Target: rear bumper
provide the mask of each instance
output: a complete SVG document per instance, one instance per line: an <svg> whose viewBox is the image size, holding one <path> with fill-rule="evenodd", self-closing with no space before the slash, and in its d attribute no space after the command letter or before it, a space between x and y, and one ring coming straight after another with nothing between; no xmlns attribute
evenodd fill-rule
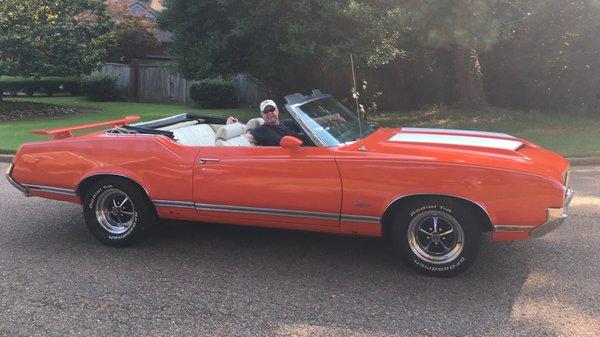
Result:
<svg viewBox="0 0 600 337"><path fill-rule="evenodd" d="M28 189L15 181L12 177L11 175L13 167L13 164L9 164L9 166L6 171L6 177L9 183L18 190L20 191L26 195L30 194L29 193Z"/></svg>
<svg viewBox="0 0 600 337"><path fill-rule="evenodd" d="M547 211L547 220L545 223L534 229L530 233L530 237L540 237L545 235L553 231L561 225L562 225L568 216L568 207L573 197L574 193L572 189L567 189L564 204L562 208L549 208Z"/></svg>

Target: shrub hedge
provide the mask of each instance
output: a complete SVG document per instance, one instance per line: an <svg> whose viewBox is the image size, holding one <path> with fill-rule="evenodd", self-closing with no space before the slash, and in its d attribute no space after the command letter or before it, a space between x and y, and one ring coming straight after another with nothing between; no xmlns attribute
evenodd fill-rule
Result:
<svg viewBox="0 0 600 337"><path fill-rule="evenodd" d="M68 92L76 96L80 91L80 78L76 77L47 77L31 78L9 77L0 77L0 92L9 92L14 95L21 92L31 96L35 92L42 92L50 96L58 92Z"/></svg>
<svg viewBox="0 0 600 337"><path fill-rule="evenodd" d="M91 100L98 101L105 101L117 99L119 97L119 93L117 85L117 77L106 74L100 74L98 75L84 76L81 80L81 89L84 94Z"/></svg>
<svg viewBox="0 0 600 337"><path fill-rule="evenodd" d="M190 98L205 108L224 108L235 107L237 103L235 97L233 81L219 77L218 77L216 78L210 78L195 82L190 87Z"/></svg>

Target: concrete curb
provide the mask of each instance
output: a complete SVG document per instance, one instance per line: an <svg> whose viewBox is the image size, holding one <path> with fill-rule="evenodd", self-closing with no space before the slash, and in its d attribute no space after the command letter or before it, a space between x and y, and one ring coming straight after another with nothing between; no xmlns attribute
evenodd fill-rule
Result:
<svg viewBox="0 0 600 337"><path fill-rule="evenodd" d="M600 165L600 157L580 157L578 158L567 158L573 167L574 166L583 166Z"/></svg>
<svg viewBox="0 0 600 337"><path fill-rule="evenodd" d="M585 166L600 165L600 157L580 157L578 158L567 158L573 167L574 166ZM11 163L13 159L14 155L6 154L0 154L0 162L7 163Z"/></svg>

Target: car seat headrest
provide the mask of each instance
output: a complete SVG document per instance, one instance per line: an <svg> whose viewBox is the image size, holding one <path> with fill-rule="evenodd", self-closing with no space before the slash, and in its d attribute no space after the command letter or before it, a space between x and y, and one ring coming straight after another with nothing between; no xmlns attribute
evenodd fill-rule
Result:
<svg viewBox="0 0 600 337"><path fill-rule="evenodd" d="M245 128L244 132L247 132L260 126L264 124L264 119L259 117L258 118L254 118L248 121Z"/></svg>
<svg viewBox="0 0 600 337"><path fill-rule="evenodd" d="M240 123L235 123L231 124L225 125L219 128L216 134L216 138L221 139L227 140L241 135L244 133L244 125Z"/></svg>

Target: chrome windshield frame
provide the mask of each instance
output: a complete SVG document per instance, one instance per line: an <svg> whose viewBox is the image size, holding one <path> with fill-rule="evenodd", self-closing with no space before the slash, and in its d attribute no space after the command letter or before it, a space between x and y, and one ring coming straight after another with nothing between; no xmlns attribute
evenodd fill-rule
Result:
<svg viewBox="0 0 600 337"><path fill-rule="evenodd" d="M320 100L327 99L331 99L335 101L332 95L319 93L309 96L305 96L304 99L294 101L285 105L284 107L286 110L304 131L317 147L339 147L347 145L342 143L335 145L329 145L314 132L302 118L301 116L304 112L301 111L300 106L304 105L308 103Z"/></svg>
<svg viewBox="0 0 600 337"><path fill-rule="evenodd" d="M302 102L304 103L290 104L286 105L285 107L288 112L292 117L305 132L315 145L319 147L327 147L324 141L319 138L317 134L312 131L312 130L304 121L300 116L300 111L298 107L306 102Z"/></svg>

